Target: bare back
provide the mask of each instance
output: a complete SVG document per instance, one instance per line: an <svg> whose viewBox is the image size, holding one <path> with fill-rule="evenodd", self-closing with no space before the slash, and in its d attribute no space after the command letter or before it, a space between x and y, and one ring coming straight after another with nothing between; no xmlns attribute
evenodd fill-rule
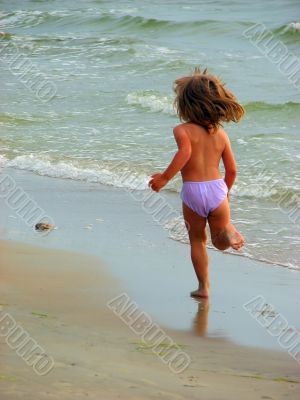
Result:
<svg viewBox="0 0 300 400"><path fill-rule="evenodd" d="M185 123L181 125L185 130L191 142L191 156L189 160L182 169L181 172L183 181L207 181L221 178L219 166L222 155L226 145L226 133L220 128L217 132L210 134L203 128L195 124L189 123Z"/></svg>

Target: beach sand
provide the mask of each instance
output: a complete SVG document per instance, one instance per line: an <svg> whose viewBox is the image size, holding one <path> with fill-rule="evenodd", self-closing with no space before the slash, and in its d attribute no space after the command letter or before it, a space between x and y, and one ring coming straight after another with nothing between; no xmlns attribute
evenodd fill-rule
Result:
<svg viewBox="0 0 300 400"><path fill-rule="evenodd" d="M175 374L154 354L137 350L139 338L105 306L106 302L122 290L119 282L112 278L98 260L90 256L37 248L3 241L1 245L1 294L2 312L8 312L54 359L54 367L46 376L38 376L5 342L3 336L1 342L1 399L31 399L33 394L36 399L81 399L85 398L100 399L200 399L299 399L299 369L287 354L238 346L222 340L200 339L181 332L166 330L176 343L186 343L185 351L193 358L191 364L183 373Z"/></svg>
<svg viewBox="0 0 300 400"><path fill-rule="evenodd" d="M260 294L287 318L291 326L299 327L299 277L297 272L243 258L210 251L212 290L209 306L190 299L189 292L195 283L187 246L169 239L165 230L153 221L152 215L148 213L124 191L93 184L40 177L26 172L7 170L10 175L53 218L58 229L45 236L37 234L20 219L2 198L0 217L3 221L0 266L2 315L6 312L41 345L54 360L54 367L46 376L39 376L6 344L6 337L1 337L1 368L0 372L1 400L36 398L41 399L81 399L85 398L132 399L298 399L300 394L300 366L279 343L242 308L243 304ZM107 301L124 292L138 304L139 309L146 312L191 357L191 364L182 373L174 374L160 358L141 345L141 339L106 306ZM179 206L178 195L167 198L175 207Z"/></svg>

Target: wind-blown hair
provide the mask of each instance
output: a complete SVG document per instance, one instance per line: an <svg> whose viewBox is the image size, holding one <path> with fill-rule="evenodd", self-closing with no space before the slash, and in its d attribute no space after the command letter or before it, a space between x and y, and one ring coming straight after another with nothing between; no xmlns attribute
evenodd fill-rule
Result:
<svg viewBox="0 0 300 400"><path fill-rule="evenodd" d="M196 67L192 75L179 78L174 81L174 89L176 96L174 103L178 115L181 121L194 123L203 127L210 133L214 133L222 124L222 122L237 122L241 119L245 112L244 108L238 103L235 97L216 76L210 75L205 68L203 72Z"/></svg>

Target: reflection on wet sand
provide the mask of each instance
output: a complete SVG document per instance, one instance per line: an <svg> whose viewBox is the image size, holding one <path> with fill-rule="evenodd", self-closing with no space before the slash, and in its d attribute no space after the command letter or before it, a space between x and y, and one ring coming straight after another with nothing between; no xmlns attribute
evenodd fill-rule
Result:
<svg viewBox="0 0 300 400"><path fill-rule="evenodd" d="M193 329L194 333L198 336L206 336L208 324L209 299L196 299L198 300L194 300L198 303L198 308L193 323Z"/></svg>

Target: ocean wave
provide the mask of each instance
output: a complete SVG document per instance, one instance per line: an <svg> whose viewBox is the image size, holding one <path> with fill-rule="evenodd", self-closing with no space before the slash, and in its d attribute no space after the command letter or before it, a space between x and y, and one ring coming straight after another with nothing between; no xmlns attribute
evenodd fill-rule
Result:
<svg viewBox="0 0 300 400"><path fill-rule="evenodd" d="M193 33L202 30L213 33L223 33L230 32L235 29L245 28L252 26L252 22L239 21L235 21L229 24L225 21L215 20L200 20L178 21L154 18L148 18L138 15L115 15L106 12L101 15L94 18L91 18L90 23L109 24L114 27L122 29L138 30L143 31L150 31L154 32L161 31L168 32L181 31Z"/></svg>
<svg viewBox="0 0 300 400"><path fill-rule="evenodd" d="M295 33L300 33L300 22L292 22L287 26L287 30L290 30Z"/></svg>
<svg viewBox="0 0 300 400"><path fill-rule="evenodd" d="M129 93L126 98L127 103L131 105L137 105L149 110L153 112L160 112L171 115L175 115L175 111L173 105L173 100L169 96L161 94L160 92L148 90L149 91L144 91Z"/></svg>
<svg viewBox="0 0 300 400"><path fill-rule="evenodd" d="M245 180L243 184L239 183L239 184L236 183L232 190L232 195L238 198L253 199L266 199L275 204L284 201L284 203L287 203L293 199L299 198L300 194L298 190L283 186L276 180L272 182L272 176L266 176L263 181L258 181L254 183L250 182L255 178Z"/></svg>
<svg viewBox="0 0 300 400"><path fill-rule="evenodd" d="M0 166L13 168L30 171L40 175L56 178L67 179L96 183L123 188L127 188L137 190L143 190L147 189L148 180L151 173L155 168L144 169L142 167L124 160L114 161L89 161L77 159L59 159L46 155L27 154L18 156L10 159L0 155ZM299 192L296 188L286 187L276 179L275 183L266 172L260 177L258 182L254 171L254 176L245 176L241 171L239 179L234 186L232 190L232 196L238 199L268 200L275 205L280 201L284 200L284 204L290 204L294 199L299 197ZM181 188L180 180L173 179L164 190L168 192L179 192Z"/></svg>
<svg viewBox="0 0 300 400"><path fill-rule="evenodd" d="M56 22L62 19L62 18L66 18L70 16L70 13L61 11L45 12L44 11L32 10L27 11L23 10L17 10L11 12L3 13L0 18L1 23L2 27L7 28L29 27L33 27L47 22Z"/></svg>
<svg viewBox="0 0 300 400"><path fill-rule="evenodd" d="M292 22L286 25L284 25L276 29L275 32L283 34L299 34L300 32L300 22L295 21L297 22Z"/></svg>
<svg viewBox="0 0 300 400"><path fill-rule="evenodd" d="M10 167L33 172L39 175L56 178L69 179L94 183L98 183L106 185L137 190L143 190L147 189L149 176L145 173L135 172L133 168L129 166L129 163L125 161L111 162L93 162L89 164L81 165L78 160L73 160L63 161L55 160L48 156L38 156L30 154L16 157L10 160L4 156L0 156L0 167L5 168Z"/></svg>
<svg viewBox="0 0 300 400"><path fill-rule="evenodd" d="M15 35L11 33L1 31L0 34L0 40L3 40L12 39Z"/></svg>
<svg viewBox="0 0 300 400"><path fill-rule="evenodd" d="M4 28L25 27L34 27L43 24L47 25L52 24L73 25L77 24L96 25L107 25L114 29L117 28L123 29L153 31L168 31L172 32L180 30L192 33L200 29L214 33L223 33L230 32L235 29L239 29L252 26L253 22L239 21L235 21L229 24L225 21L215 20L203 20L181 21L153 18L148 18L138 15L130 15L130 10L121 10L99 11L99 9L92 9L88 8L83 12L80 10L58 10L52 11L26 10L19 10L11 12L3 13L0 18L1 24Z"/></svg>
<svg viewBox="0 0 300 400"><path fill-rule="evenodd" d="M245 107L247 112L263 111L278 112L294 111L298 113L300 112L300 103L293 102L279 103L268 103L260 101L252 102L251 102L244 104L244 108Z"/></svg>
<svg viewBox="0 0 300 400"><path fill-rule="evenodd" d="M0 113L0 126L1 124L10 125L23 125L32 124L36 122L42 122L45 120L39 117L23 116L19 116L14 114L8 113Z"/></svg>
<svg viewBox="0 0 300 400"><path fill-rule="evenodd" d="M280 26L272 31L275 35L278 35L285 39L289 42L293 42L298 43L299 39L300 29L300 22L295 21L297 22L292 22L288 24Z"/></svg>
<svg viewBox="0 0 300 400"><path fill-rule="evenodd" d="M102 59L116 56L119 62L122 56L131 66L134 64L145 72L144 62L148 62L147 67L153 71L153 69L167 71L174 69L192 68L181 55L183 51L170 48L163 46L159 46L148 43L139 37L133 37L130 35L116 35L115 33L97 36L85 34L77 35L73 34L59 35L40 35L34 36L14 34L5 34L0 32L0 40L9 40L13 43L22 47L22 51L31 56L33 51L37 55L41 54L46 55L65 56L70 55L73 57L76 55L90 59ZM153 61L153 65L148 64Z"/></svg>
<svg viewBox="0 0 300 400"><path fill-rule="evenodd" d="M91 46L98 45L107 46L130 45L142 43L144 42L141 39L128 36L121 36L112 35L98 36L87 34L77 34L77 35L69 33L65 34L57 34L47 35L43 34L34 36L17 34L13 34L5 32L0 32L0 39L12 39L16 42L28 43L32 43L36 46L42 46L52 44L64 46L68 46L72 47L77 46Z"/></svg>
<svg viewBox="0 0 300 400"><path fill-rule="evenodd" d="M175 32L196 33L202 31L218 34L231 32L236 29L244 29L253 25L251 22L241 21L235 21L229 24L225 21L215 20L200 20L178 21L154 18L148 18L138 15L115 15L111 13L104 12L102 15L91 18L88 22L92 24L105 24L115 29L134 31L163 32L167 33L168 32L172 33Z"/></svg>
<svg viewBox="0 0 300 400"><path fill-rule="evenodd" d="M160 112L164 113L175 116L176 112L173 106L174 97L162 93L158 91L147 90L130 93L127 95L126 100L128 104L141 106L143 108L152 112ZM294 113L299 116L300 112L300 103L293 102L281 103L268 103L260 101L255 101L244 104L245 109L249 113L264 111L275 112L279 113L280 112L286 113L287 112Z"/></svg>

